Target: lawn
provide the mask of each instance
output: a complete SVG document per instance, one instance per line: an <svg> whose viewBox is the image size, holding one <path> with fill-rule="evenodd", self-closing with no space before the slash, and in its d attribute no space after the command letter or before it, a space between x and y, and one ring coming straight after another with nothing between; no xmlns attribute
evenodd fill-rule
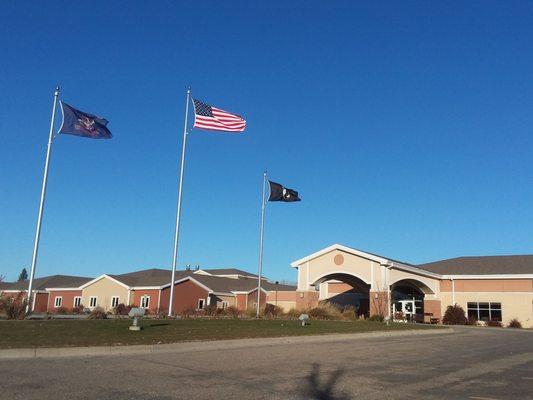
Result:
<svg viewBox="0 0 533 400"><path fill-rule="evenodd" d="M0 348L52 347L122 345L171 343L188 341L272 337L342 333L356 333L376 331L390 331L416 329L432 329L436 327L410 324L392 324L388 326L378 322L358 321L354 322L336 321L311 321L310 326L301 327L299 321L288 320L183 319L185 320L141 320L142 331L136 332L127 330L132 320L55 320L33 321L0 321Z"/></svg>

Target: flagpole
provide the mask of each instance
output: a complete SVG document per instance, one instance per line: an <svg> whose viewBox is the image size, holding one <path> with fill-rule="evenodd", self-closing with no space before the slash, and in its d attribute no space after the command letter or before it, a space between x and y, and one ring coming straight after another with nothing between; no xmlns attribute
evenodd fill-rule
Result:
<svg viewBox="0 0 533 400"><path fill-rule="evenodd" d="M55 90L49 134L45 164L41 192L37 223L34 242L33 252L27 299L26 312L33 311L32 301L32 289L36 266L38 253L44 205L47 185L47 181L52 147L57 103L60 90L59 85Z"/></svg>
<svg viewBox="0 0 533 400"><path fill-rule="evenodd" d="M174 285L178 251L178 246L182 199L182 195L184 171L186 150L188 119L188 114L191 90L191 87L187 91L187 95L185 113L185 117L183 133L183 138L181 158L180 174L178 194L177 207L173 254L172 273L170 288L170 295L168 317L172 316L172 312L174 293Z"/></svg>
<svg viewBox="0 0 533 400"><path fill-rule="evenodd" d="M266 190L267 174L266 170L263 175L262 203L261 206L261 216L260 239L259 258L258 275L257 302L256 317L259 318L260 312L260 305L261 283L262 275L263 253L263 244L264 232L265 210L266 203L265 198Z"/></svg>

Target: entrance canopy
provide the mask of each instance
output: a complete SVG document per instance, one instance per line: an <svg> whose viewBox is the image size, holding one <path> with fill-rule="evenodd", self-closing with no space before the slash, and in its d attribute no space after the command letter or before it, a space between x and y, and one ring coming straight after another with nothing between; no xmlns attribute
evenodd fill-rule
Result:
<svg viewBox="0 0 533 400"><path fill-rule="evenodd" d="M431 272L425 271L406 263L341 245L335 244L294 262L290 265L298 270L298 291L305 291L314 290L321 283L332 280L347 283L358 289L373 292L390 292L394 284L401 281L405 284L412 285L426 295L435 296L439 290L439 275Z"/></svg>

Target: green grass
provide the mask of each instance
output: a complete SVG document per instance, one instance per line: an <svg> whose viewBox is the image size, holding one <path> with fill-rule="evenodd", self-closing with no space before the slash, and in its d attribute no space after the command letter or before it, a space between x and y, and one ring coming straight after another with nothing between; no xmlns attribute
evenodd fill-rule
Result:
<svg viewBox="0 0 533 400"><path fill-rule="evenodd" d="M151 344L206 340L313 335L337 333L356 333L376 331L391 331L417 329L434 329L434 327L408 324L392 324L388 326L378 322L358 321L354 322L336 321L311 321L311 326L301 327L299 321L289 320L276 320L186 319L184 320L143 320L140 325L144 328L138 333L127 330L132 320L55 320L33 321L0 321L0 348L57 347Z"/></svg>

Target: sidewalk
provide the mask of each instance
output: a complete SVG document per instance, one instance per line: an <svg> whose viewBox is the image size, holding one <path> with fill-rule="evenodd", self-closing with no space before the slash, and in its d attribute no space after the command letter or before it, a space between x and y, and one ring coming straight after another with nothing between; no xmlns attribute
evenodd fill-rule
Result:
<svg viewBox="0 0 533 400"><path fill-rule="evenodd" d="M0 350L0 360L15 359L73 357L102 356L163 353L171 352L180 353L221 350L265 346L275 346L287 344L318 343L329 343L357 339L427 335L436 335L453 333L455 329L447 328L448 329L416 330L343 334L329 334L313 336L299 336L268 338L236 339L211 341L196 341L167 344L120 346L76 347L50 348L36 348L6 349Z"/></svg>

